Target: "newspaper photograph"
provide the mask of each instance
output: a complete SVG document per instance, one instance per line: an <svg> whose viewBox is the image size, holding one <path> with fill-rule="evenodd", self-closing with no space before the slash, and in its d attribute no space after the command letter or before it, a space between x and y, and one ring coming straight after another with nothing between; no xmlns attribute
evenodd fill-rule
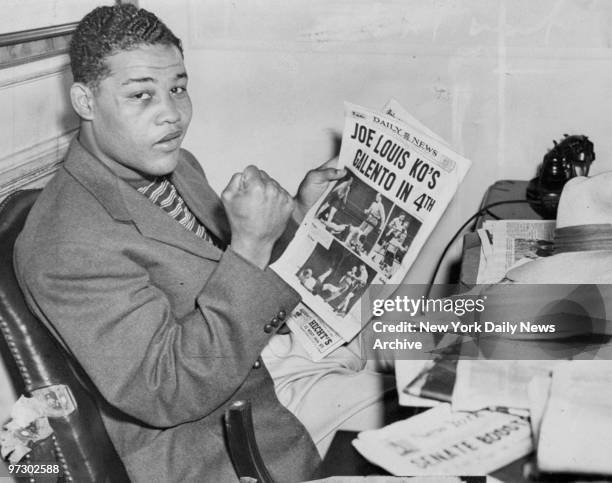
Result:
<svg viewBox="0 0 612 483"><path fill-rule="evenodd" d="M271 267L301 295L302 302L288 320L289 326L312 357L321 358L343 343L351 340L361 330L360 299L370 284L397 284L401 282L454 195L470 166L470 161L450 150L442 140L427 135L420 124L416 127L398 117L408 114L397 102L391 100L384 110L397 117L348 103L345 107L345 123L338 167L346 169L346 175L332 185L306 215L295 236L283 255Z"/></svg>
<svg viewBox="0 0 612 483"><path fill-rule="evenodd" d="M477 280L478 284L498 283L508 270L517 264L552 255L555 220L486 220L478 233L481 243L481 252Z"/></svg>
<svg viewBox="0 0 612 483"><path fill-rule="evenodd" d="M449 404L443 404L403 421L397 422L383 428L361 432L357 439L353 440L353 446L367 459L395 475L403 476L416 475L483 475L500 468L531 452L533 448L529 420L516 416L493 411L463 412L452 411Z"/></svg>

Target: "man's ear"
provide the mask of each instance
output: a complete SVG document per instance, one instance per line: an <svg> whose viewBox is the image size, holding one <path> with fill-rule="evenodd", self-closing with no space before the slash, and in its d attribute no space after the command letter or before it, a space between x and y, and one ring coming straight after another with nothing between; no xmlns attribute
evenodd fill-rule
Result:
<svg viewBox="0 0 612 483"><path fill-rule="evenodd" d="M83 120L92 120L94 111L93 113L94 96L91 88L84 84L79 82L77 82L72 84L70 91L71 102L74 110Z"/></svg>

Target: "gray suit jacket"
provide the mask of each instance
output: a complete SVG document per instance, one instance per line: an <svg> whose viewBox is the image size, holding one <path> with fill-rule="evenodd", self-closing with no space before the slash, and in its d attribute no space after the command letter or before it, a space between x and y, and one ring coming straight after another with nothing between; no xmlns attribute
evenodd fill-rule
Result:
<svg viewBox="0 0 612 483"><path fill-rule="evenodd" d="M80 362L108 404L103 410L104 423L133 480L146 482L231 481L236 479L224 442L222 414L232 400L245 399L252 401L255 430L262 454L277 481L308 480L320 461L314 446L304 427L276 398L271 377L263 364L255 364L271 335L262 328L283 309L288 314L298 301L298 295L270 270L261 271L229 249L224 252L188 231L93 157L75 139L70 148L64 164L43 191L32 210L16 246L15 265L18 278L30 306ZM182 150L179 164L171 179L195 215L222 240L228 240L229 230L223 208L193 156Z"/></svg>

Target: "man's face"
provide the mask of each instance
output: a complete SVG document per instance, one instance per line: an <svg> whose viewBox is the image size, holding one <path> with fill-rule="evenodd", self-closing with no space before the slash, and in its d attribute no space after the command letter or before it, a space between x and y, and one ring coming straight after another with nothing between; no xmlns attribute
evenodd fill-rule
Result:
<svg viewBox="0 0 612 483"><path fill-rule="evenodd" d="M95 153L106 163L110 160L133 169L145 175L159 176L171 173L178 163L179 149L190 122L192 113L191 101L187 92L187 75L180 52L174 45L143 45L133 50L123 51L105 58L111 74L101 80L93 95L93 113L91 121Z"/></svg>

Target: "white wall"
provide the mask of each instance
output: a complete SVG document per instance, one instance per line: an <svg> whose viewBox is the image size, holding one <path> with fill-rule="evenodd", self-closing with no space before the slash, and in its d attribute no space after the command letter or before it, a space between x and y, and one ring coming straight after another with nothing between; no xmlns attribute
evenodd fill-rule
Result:
<svg viewBox="0 0 612 483"><path fill-rule="evenodd" d="M32 29L69 23L77 21L89 11L98 5L105 4L113 4L115 0L2 0L3 13L0 17L0 33L17 32Z"/></svg>

